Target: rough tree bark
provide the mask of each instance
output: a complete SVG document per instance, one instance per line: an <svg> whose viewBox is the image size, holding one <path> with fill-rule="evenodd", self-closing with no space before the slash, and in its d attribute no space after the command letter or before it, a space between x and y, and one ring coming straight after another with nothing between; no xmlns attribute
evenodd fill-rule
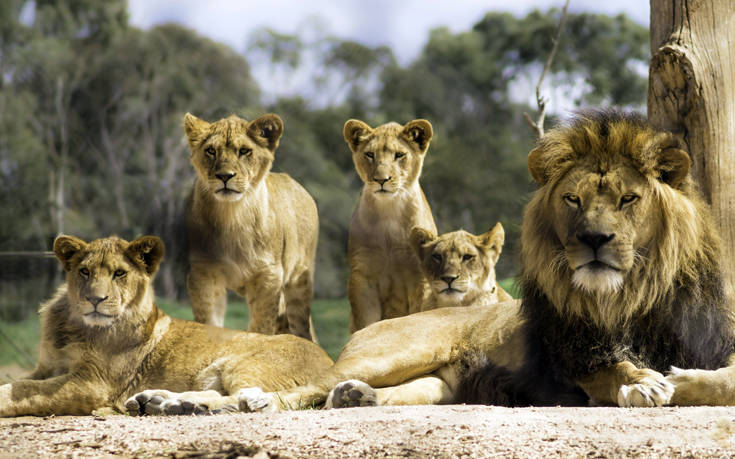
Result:
<svg viewBox="0 0 735 459"><path fill-rule="evenodd" d="M657 127L678 133L687 146L692 160L692 172L712 210L726 249L724 262L729 271L728 292L732 299L735 282L735 4L730 0L650 0L651 15L650 32L652 57L649 76L648 117Z"/></svg>

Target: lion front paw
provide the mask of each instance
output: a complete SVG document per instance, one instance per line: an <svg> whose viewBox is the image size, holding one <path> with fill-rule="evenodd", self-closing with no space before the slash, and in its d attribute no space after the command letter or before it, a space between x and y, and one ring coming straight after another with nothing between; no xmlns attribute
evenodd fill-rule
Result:
<svg viewBox="0 0 735 459"><path fill-rule="evenodd" d="M621 407L648 407L661 406L669 404L674 393L674 386L661 375L657 374L644 377L636 383L621 386L618 392L618 405Z"/></svg>
<svg viewBox="0 0 735 459"><path fill-rule="evenodd" d="M338 384L331 390L326 399L325 408L341 408L350 407L373 406L377 406L377 395L375 390L370 385L358 380L348 380Z"/></svg>
<svg viewBox="0 0 735 459"><path fill-rule="evenodd" d="M183 393L177 393L165 390L145 390L129 398L125 403L125 407L128 413L132 415L176 415L203 414L214 413L210 406L211 397L199 395L195 392ZM223 406L218 408L216 411L232 411Z"/></svg>
<svg viewBox="0 0 735 459"><path fill-rule="evenodd" d="M238 391L237 396L238 404L240 411L247 412L273 412L278 410L275 402L273 393L267 393L258 387L252 387L250 388L245 388Z"/></svg>

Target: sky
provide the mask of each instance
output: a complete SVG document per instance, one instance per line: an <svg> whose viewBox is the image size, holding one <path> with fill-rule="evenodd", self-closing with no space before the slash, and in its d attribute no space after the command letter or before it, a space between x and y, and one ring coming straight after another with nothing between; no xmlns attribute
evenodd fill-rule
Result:
<svg viewBox="0 0 735 459"><path fill-rule="evenodd" d="M392 49L400 64L405 65L417 57L431 29L446 25L453 33L468 30L489 11L503 11L522 16L534 9L546 10L553 7L562 8L564 0L292 0L208 0L129 0L130 23L144 29L161 23L174 22L192 28L200 34L229 45L234 49L244 53L250 36L256 29L269 28L283 34L296 35L317 25L321 32L372 46L387 45ZM645 0L570 0L570 12L592 12L613 15L624 13L646 27L649 23L649 2ZM264 91L265 98L273 100L276 96L308 93L313 96L314 91L308 88L309 69L287 81L279 81L275 85L272 71L265 64L250 61L252 74ZM556 104L553 95L548 108L553 111Z"/></svg>

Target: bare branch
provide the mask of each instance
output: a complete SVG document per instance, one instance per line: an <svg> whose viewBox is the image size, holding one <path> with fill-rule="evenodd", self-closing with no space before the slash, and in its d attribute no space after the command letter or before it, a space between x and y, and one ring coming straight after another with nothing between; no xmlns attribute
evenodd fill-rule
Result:
<svg viewBox="0 0 735 459"><path fill-rule="evenodd" d="M544 133L544 128L546 101L541 94L541 87L546 75L549 71L558 48L559 41L566 22L569 0L566 0L563 9L559 25L555 36L551 40L553 45L549 55L546 61L536 86L536 99L539 112L538 119L534 122L528 114L524 112L524 116L527 122L539 138L543 137Z"/></svg>

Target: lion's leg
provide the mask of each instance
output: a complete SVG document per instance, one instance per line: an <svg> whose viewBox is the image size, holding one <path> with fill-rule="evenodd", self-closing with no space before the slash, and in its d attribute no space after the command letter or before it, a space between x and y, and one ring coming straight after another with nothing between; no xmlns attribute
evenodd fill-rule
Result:
<svg viewBox="0 0 735 459"><path fill-rule="evenodd" d="M313 333L313 327L310 314L311 306L311 302L313 295L313 274L309 269L305 269L299 274L293 276L285 286L286 316L290 333L316 342L316 337Z"/></svg>
<svg viewBox="0 0 735 459"><path fill-rule="evenodd" d="M606 404L616 404L620 406L635 407L643 407L662 406L669 403L674 391L673 385L667 381L661 373L646 368L640 369L627 360L597 372L577 382L585 391L593 403Z"/></svg>
<svg viewBox="0 0 735 459"><path fill-rule="evenodd" d="M197 262L191 262L191 268L187 278L187 288L190 300L192 304L194 320L198 322L223 327L227 304L226 283L224 276L212 264Z"/></svg>
<svg viewBox="0 0 735 459"><path fill-rule="evenodd" d="M0 386L0 416L41 415L83 415L90 414L96 409L111 406L109 388L105 382L98 379L86 379L85 375L68 374L44 380L21 380Z"/></svg>
<svg viewBox="0 0 735 459"><path fill-rule="evenodd" d="M280 269L273 268L272 270L264 271L249 279L246 286L246 297L250 310L248 331L271 335L289 332L286 316L286 304L283 289L283 275Z"/></svg>
<svg viewBox="0 0 735 459"><path fill-rule="evenodd" d="M675 389L671 402L672 405L692 406L701 405L735 405L735 373L734 356L730 356L730 365L713 371L694 369L684 369L672 368L665 380L674 385Z"/></svg>
<svg viewBox="0 0 735 459"><path fill-rule="evenodd" d="M436 375L432 374L415 378L399 385L384 387L375 389L360 380L350 380L339 383L330 391L325 404L325 408L340 408L356 406L395 405L427 405L452 403L454 399L454 393L448 384L441 378Z"/></svg>
<svg viewBox="0 0 735 459"><path fill-rule="evenodd" d="M382 309L378 290L376 286L366 278L363 274L356 270L352 270L348 282L348 298L351 305L350 324L350 333L353 333L363 328L382 319Z"/></svg>

